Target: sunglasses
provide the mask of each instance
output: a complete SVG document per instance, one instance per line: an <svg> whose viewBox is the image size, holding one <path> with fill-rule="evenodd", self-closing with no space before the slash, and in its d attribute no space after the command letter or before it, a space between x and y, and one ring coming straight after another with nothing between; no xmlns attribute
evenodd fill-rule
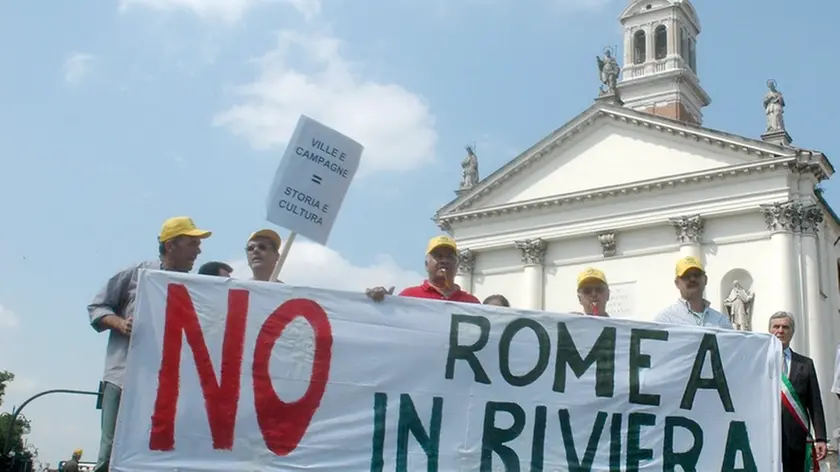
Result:
<svg viewBox="0 0 840 472"><path fill-rule="evenodd" d="M597 294L599 295L604 293L605 289L606 288L600 285L596 285L598 286L588 286L580 288L579 291L585 295Z"/></svg>
<svg viewBox="0 0 840 472"><path fill-rule="evenodd" d="M256 244L248 245L246 248L246 252L253 252L258 249L262 251L266 251L270 248L269 245L262 243L258 243Z"/></svg>

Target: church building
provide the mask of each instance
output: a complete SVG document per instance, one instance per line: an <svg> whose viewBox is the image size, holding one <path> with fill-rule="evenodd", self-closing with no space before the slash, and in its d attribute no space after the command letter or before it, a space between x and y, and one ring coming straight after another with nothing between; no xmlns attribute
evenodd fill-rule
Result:
<svg viewBox="0 0 840 472"><path fill-rule="evenodd" d="M784 97L771 80L765 95L766 132L756 139L704 127L702 110L712 102L698 78L696 54L701 25L691 0L631 0L619 18L624 29L622 67L611 50L600 59L602 90L593 105L488 176L479 180L472 148L464 164L464 180L456 198L434 215L439 227L456 238L462 255L457 283L480 298L501 292L515 307L556 312L581 311L576 297L576 277L585 267L604 270L612 293L607 309L610 316L647 320L680 297L674 284L676 260L692 254L704 263L708 277L706 297L715 309L734 317L739 329L767 332L769 316L782 309L795 315L796 329L792 349L814 359L821 386L829 432L840 426L840 411L831 390L835 348L840 338L840 220L822 196L820 186L835 170L823 152L794 146L784 124Z"/></svg>

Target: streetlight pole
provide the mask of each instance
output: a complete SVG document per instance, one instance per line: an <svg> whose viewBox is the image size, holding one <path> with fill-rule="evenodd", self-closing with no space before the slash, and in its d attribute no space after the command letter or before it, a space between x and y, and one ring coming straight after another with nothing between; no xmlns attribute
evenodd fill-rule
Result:
<svg viewBox="0 0 840 472"><path fill-rule="evenodd" d="M12 436L17 419L21 412L29 403L38 398L50 394L61 393L65 394L86 395L91 395L98 396L101 392L101 387L99 391L90 391L63 389L54 389L41 392L29 398L25 401L17 408L12 411L10 421L4 438L3 447L3 456L6 457L10 451L12 446L11 441Z"/></svg>

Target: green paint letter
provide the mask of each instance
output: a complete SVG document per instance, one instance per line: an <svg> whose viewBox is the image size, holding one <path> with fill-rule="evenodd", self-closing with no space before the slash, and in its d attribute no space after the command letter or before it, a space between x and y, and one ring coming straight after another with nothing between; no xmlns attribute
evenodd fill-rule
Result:
<svg viewBox="0 0 840 472"><path fill-rule="evenodd" d="M605 327L585 358L582 358L565 323L559 322L558 329L557 351L555 369L555 378L553 390L561 393L565 392L566 384L566 366L570 368L576 377L580 378L592 365L596 363L596 378L595 393L597 397L612 397L614 393L615 358L616 338L616 327Z"/></svg>
<svg viewBox="0 0 840 472"><path fill-rule="evenodd" d="M585 450L583 460L579 460L577 452L573 433L571 427L570 412L565 409L559 409L558 413L566 456L567 464L570 472L590 472L591 470L608 414L602 411L598 412Z"/></svg>
<svg viewBox="0 0 840 472"><path fill-rule="evenodd" d="M479 472L491 472L498 469L493 468L493 452L497 454L501 460L506 472L520 472L520 461L516 452L504 444L517 438L524 429L526 418L525 412L518 404L510 402L489 402L486 404L483 427L481 458ZM496 427L495 417L497 412L506 412L513 418L513 424L506 429Z"/></svg>
<svg viewBox="0 0 840 472"><path fill-rule="evenodd" d="M385 422L387 411L387 394L377 392L374 396L374 429L372 443L371 472L382 472L384 467L384 458L383 454L386 428Z"/></svg>
<svg viewBox="0 0 840 472"><path fill-rule="evenodd" d="M722 363L716 335L708 332L703 337L697 352L692 370L689 377L680 406L680 408L688 410L692 409L697 390L702 389L711 389L717 391L725 411L731 413L735 411ZM712 378L706 380L700 376L707 356L709 357L712 369Z"/></svg>
<svg viewBox="0 0 840 472"><path fill-rule="evenodd" d="M626 472L638 472L641 461L649 461L653 459L653 450L648 448L641 448L641 430L643 426L655 426L656 418L655 414L645 413L629 413L628 418L627 447Z"/></svg>
<svg viewBox="0 0 840 472"><path fill-rule="evenodd" d="M703 431L700 425L694 421L690 419L682 417L665 417L665 423L663 461L663 472L676 472L676 467L679 466L681 472L697 472L697 466L703 446ZM686 452L674 452L674 442L675 428L682 428L689 431L693 437L693 444Z"/></svg>
<svg viewBox="0 0 840 472"><path fill-rule="evenodd" d="M759 472L750 446L749 434L745 422L739 421L732 421L730 424L725 447L723 463L721 467L721 472ZM741 456L743 467L736 469L736 460L739 452Z"/></svg>
<svg viewBox="0 0 840 472"><path fill-rule="evenodd" d="M445 372L445 378L450 380L454 378L454 373L455 361L459 359L467 361L474 374L475 382L483 384L490 384L491 382L486 372L483 368L475 353L485 347L488 343L490 331L490 323L488 319L482 316L474 316L453 314L451 318L449 344ZM459 344L459 332L461 324L470 324L480 328L480 333L479 338L472 345L463 345Z"/></svg>
<svg viewBox="0 0 840 472"><path fill-rule="evenodd" d="M546 369L549 363L550 349L550 338L544 327L538 322L529 318L519 318L514 320L506 326L499 340L499 367L502 377L509 385L517 387L527 386L537 380ZM514 375L510 369L510 349L512 341L517 333L526 328L532 331L537 338L538 356L535 366L529 371L522 375Z"/></svg>
<svg viewBox="0 0 840 472"><path fill-rule="evenodd" d="M660 406L660 395L656 394L649 394L641 393L640 378L640 369L651 367L651 360L650 355L641 353L641 346L642 340L649 339L647 340L667 341L669 336L667 331L647 329L631 329L629 364L629 382L630 386L629 401L631 403L642 405Z"/></svg>
<svg viewBox="0 0 840 472"><path fill-rule="evenodd" d="M396 458L396 472L405 472L409 471L408 460L408 443L410 434L417 440L427 457L427 472L437 472L438 468L443 398L439 397L433 397L430 426L428 434L424 428L411 398L408 394L400 394L400 403ZM417 470L415 466L412 470Z"/></svg>

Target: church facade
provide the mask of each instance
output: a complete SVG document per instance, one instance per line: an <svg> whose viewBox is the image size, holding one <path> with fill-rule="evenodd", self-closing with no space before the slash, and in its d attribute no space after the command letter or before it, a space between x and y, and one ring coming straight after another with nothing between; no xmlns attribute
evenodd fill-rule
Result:
<svg viewBox="0 0 840 472"><path fill-rule="evenodd" d="M770 315L782 309L793 314L797 325L791 348L814 359L823 393L829 430L840 427L840 414L831 391L835 347L840 339L840 220L822 196L819 185L835 172L827 157L817 150L793 147L783 121L784 99L771 80L765 99L766 131L758 140L703 127L702 109L711 102L696 74L696 43L701 24L690 0L636 0L619 17L624 27L624 65L619 69L613 53L599 60L603 88L595 104L488 176L466 175L456 198L434 215L439 226L457 239L462 256L457 283L482 298L500 292L516 307L557 312L580 311L575 288L576 275L589 266L605 271L611 290L609 316L648 320L679 296L674 284L675 261L692 254L705 264L709 281L705 295L715 309L732 315L739 329L766 332Z"/></svg>

